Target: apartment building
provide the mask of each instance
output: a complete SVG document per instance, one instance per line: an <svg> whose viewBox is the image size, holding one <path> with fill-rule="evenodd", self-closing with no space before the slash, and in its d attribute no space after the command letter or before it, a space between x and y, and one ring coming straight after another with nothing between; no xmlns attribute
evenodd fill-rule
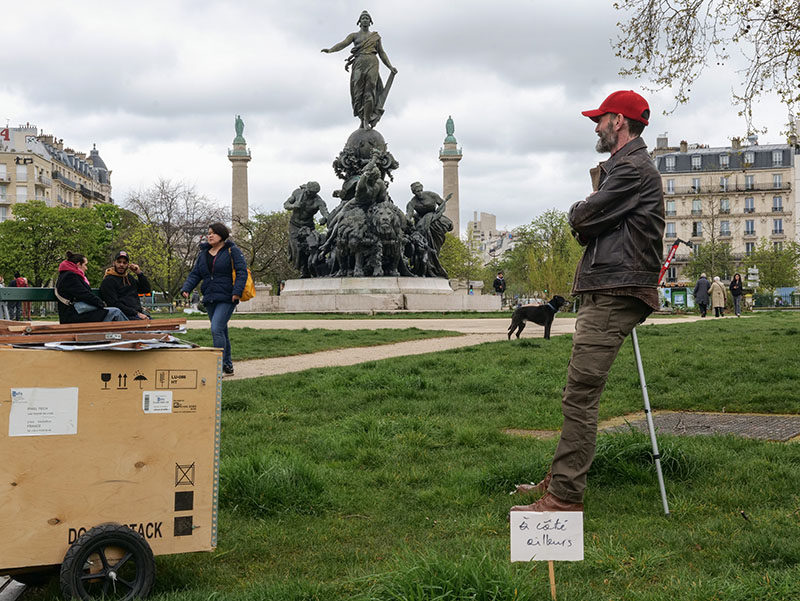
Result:
<svg viewBox="0 0 800 601"><path fill-rule="evenodd" d="M484 264L488 264L491 260L499 258L516 244L517 239L514 230L498 230L496 224L496 216L493 214L474 211L472 220L468 222L466 243L471 251L482 258Z"/></svg>
<svg viewBox="0 0 800 601"><path fill-rule="evenodd" d="M110 173L95 147L88 155L65 146L62 140L38 131L36 125L26 124L18 127L0 128L0 222L13 217L13 205L31 200L42 200L49 206L80 207L91 207L98 203L112 203Z"/></svg>
<svg viewBox="0 0 800 601"><path fill-rule="evenodd" d="M683 142L677 147L670 147L666 135L658 137L653 157L662 179L666 209L665 250L678 238L698 245L712 243L730 243L737 264L746 264L746 258L764 238L780 248L786 241L797 241L799 232L795 222L798 211L798 172L796 165L800 151L795 139L786 144L759 145L757 136L752 136L744 143L735 137L729 147L713 147ZM682 246L665 278L668 283L688 283L681 273L689 258L689 250Z"/></svg>

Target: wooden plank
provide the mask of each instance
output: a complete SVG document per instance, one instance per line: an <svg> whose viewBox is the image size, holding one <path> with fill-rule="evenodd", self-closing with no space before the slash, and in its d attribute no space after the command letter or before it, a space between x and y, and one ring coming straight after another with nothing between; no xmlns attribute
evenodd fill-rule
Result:
<svg viewBox="0 0 800 601"><path fill-rule="evenodd" d="M62 324L55 323L41 324L31 324L8 327L9 333L27 333L25 334L64 332L108 332L131 331L173 331L178 329L187 322L185 318L146 320L107 322L93 322Z"/></svg>
<svg viewBox="0 0 800 601"><path fill-rule="evenodd" d="M212 550L216 543L221 361L220 349L174 349L132 353L106 351L53 353L36 350L0 348L0 503L0 573L7 569L60 563L76 535L106 521L123 524L142 532L156 555ZM47 394L58 395L54 388L77 388L77 411L74 434L20 433L27 423L11 425L11 390L39 388L46 405ZM144 393L171 393L171 402L161 403L162 413L144 411ZM59 398L53 405L60 411L70 405ZM22 407L18 399L15 412Z"/></svg>
<svg viewBox="0 0 800 601"><path fill-rule="evenodd" d="M44 333L0 335L0 344L42 344L46 342L78 342L91 343L112 342L122 340L157 340L165 342L169 341L172 335L168 333L150 332L141 333L133 332L110 332L82 333L67 332L63 333Z"/></svg>

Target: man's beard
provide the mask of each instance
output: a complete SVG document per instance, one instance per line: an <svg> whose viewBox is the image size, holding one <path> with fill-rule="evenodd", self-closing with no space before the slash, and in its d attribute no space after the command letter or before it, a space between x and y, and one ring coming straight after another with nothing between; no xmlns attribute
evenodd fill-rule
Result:
<svg viewBox="0 0 800 601"><path fill-rule="evenodd" d="M618 135L613 129L613 125L609 122L608 126L599 132L599 138L596 144L596 151L599 153L611 152L616 147L618 140Z"/></svg>

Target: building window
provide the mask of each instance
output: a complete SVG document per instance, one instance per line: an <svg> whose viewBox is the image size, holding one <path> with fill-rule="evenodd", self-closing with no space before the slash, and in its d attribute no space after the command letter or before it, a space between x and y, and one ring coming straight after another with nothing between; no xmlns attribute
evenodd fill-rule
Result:
<svg viewBox="0 0 800 601"><path fill-rule="evenodd" d="M722 214L729 214L730 212L730 203L729 199L725 198L724 198L720 200L719 211Z"/></svg>
<svg viewBox="0 0 800 601"><path fill-rule="evenodd" d="M7 181L8 179L7 168L6 164L0 164L0 181Z"/></svg>
<svg viewBox="0 0 800 601"><path fill-rule="evenodd" d="M675 185L674 179L667 179L666 184L666 193L669 194L674 194L675 192Z"/></svg>
<svg viewBox="0 0 800 601"><path fill-rule="evenodd" d="M692 227L692 237L702 237L703 235L702 226L702 222L698 221L694 221Z"/></svg>
<svg viewBox="0 0 800 601"><path fill-rule="evenodd" d="M668 171L674 171L675 169L675 165L676 161L675 156L666 156L665 159L665 170Z"/></svg>
<svg viewBox="0 0 800 601"><path fill-rule="evenodd" d="M752 197L746 197L745 200L744 212L747 213L753 213L755 212L754 205L754 198Z"/></svg>
<svg viewBox="0 0 800 601"><path fill-rule="evenodd" d="M8 202L7 195L7 186L4 185L0 185L0 202Z"/></svg>
<svg viewBox="0 0 800 601"><path fill-rule="evenodd" d="M754 175L745 175L745 189L748 190L753 190L754 188Z"/></svg>
<svg viewBox="0 0 800 601"><path fill-rule="evenodd" d="M773 188L776 189L781 189L782 187L782 174L773 174Z"/></svg>
<svg viewBox="0 0 800 601"><path fill-rule="evenodd" d="M27 201L27 195L28 191L27 189L27 185L18 185L15 190L16 196L15 201L18 203Z"/></svg>
<svg viewBox="0 0 800 601"><path fill-rule="evenodd" d="M27 176L28 170L27 165L16 165L16 180L19 182L27 182L28 178Z"/></svg>
<svg viewBox="0 0 800 601"><path fill-rule="evenodd" d="M783 166L783 152L780 150L774 150L772 153L772 162L773 166Z"/></svg>
<svg viewBox="0 0 800 601"><path fill-rule="evenodd" d="M675 201L671 200L666 202L666 215L669 216L675 216L676 214L676 205Z"/></svg>
<svg viewBox="0 0 800 601"><path fill-rule="evenodd" d="M692 207L691 214L694 215L701 215L702 213L702 201L700 200L693 200L692 203Z"/></svg>
<svg viewBox="0 0 800 601"><path fill-rule="evenodd" d="M773 242L773 249L777 251L782 251L783 249L783 242L781 241L777 241Z"/></svg>
<svg viewBox="0 0 800 601"><path fill-rule="evenodd" d="M745 235L750 236L756 235L755 234L755 221L753 220L745 220Z"/></svg>
<svg viewBox="0 0 800 601"><path fill-rule="evenodd" d="M783 221L782 217L777 219L773 219L773 224L772 235L781 235L784 233L783 226Z"/></svg>
<svg viewBox="0 0 800 601"><path fill-rule="evenodd" d="M666 278L668 282L677 282L677 268L673 266L672 266L667 269L666 276Z"/></svg>
<svg viewBox="0 0 800 601"><path fill-rule="evenodd" d="M745 245L745 254L748 256L752 255L755 249L755 243L753 242L746 242Z"/></svg>
<svg viewBox="0 0 800 601"><path fill-rule="evenodd" d="M754 162L754 156L755 156L753 151L748 151L744 153L744 163L747 165L752 165Z"/></svg>
<svg viewBox="0 0 800 601"><path fill-rule="evenodd" d="M674 238L677 236L676 232L675 223L673 222L667 222L666 224L665 237L668 238Z"/></svg>
<svg viewBox="0 0 800 601"><path fill-rule="evenodd" d="M700 170L702 165L702 160L700 155L693 155L691 158L691 165L693 170Z"/></svg>
<svg viewBox="0 0 800 601"><path fill-rule="evenodd" d="M729 155L727 154L722 154L719 156L720 168L725 169L729 168Z"/></svg>
<svg viewBox="0 0 800 601"><path fill-rule="evenodd" d="M775 212L783 212L782 197L780 196L774 196L773 198L773 202L772 211Z"/></svg>
<svg viewBox="0 0 800 601"><path fill-rule="evenodd" d="M692 181L692 187L691 192L694 193L699 193L701 188L700 183L700 178L693 178Z"/></svg>
<svg viewBox="0 0 800 601"><path fill-rule="evenodd" d="M721 221L720 224L720 235L723 236L731 236L730 223L729 221Z"/></svg>
<svg viewBox="0 0 800 601"><path fill-rule="evenodd" d="M724 177L720 177L720 191L725 192L729 191L728 190L728 177L726 176L722 176Z"/></svg>

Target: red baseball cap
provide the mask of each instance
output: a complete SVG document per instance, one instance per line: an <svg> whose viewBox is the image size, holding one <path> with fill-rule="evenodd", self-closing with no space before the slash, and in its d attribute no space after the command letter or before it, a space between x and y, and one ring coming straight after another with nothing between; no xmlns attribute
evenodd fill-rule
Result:
<svg viewBox="0 0 800 601"><path fill-rule="evenodd" d="M582 115L586 116L598 123L600 117L607 113L612 113L621 114L626 117L647 125L650 113L649 105L645 99L637 93L631 90L620 90L612 93L603 101L598 109L586 111L582 111Z"/></svg>

